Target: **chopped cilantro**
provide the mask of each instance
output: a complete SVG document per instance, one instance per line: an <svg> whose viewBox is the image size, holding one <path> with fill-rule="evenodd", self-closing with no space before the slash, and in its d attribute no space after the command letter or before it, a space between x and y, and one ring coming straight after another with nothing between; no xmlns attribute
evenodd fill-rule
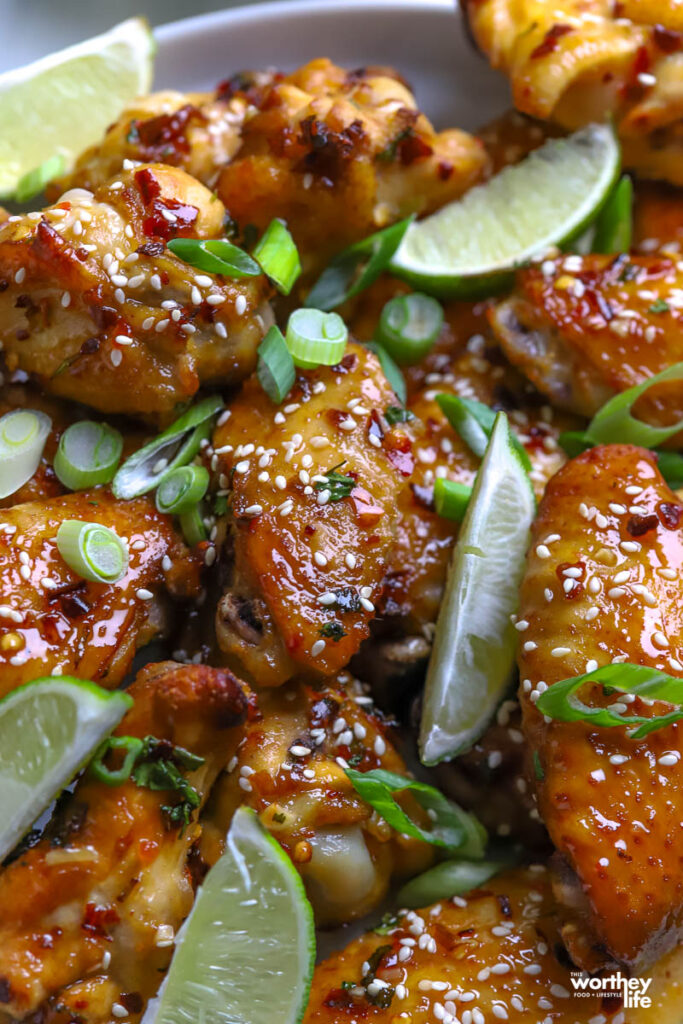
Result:
<svg viewBox="0 0 683 1024"><path fill-rule="evenodd" d="M398 423L403 423L411 421L415 418L412 412L404 407L400 406L390 406L385 409L384 415L386 420L389 425L394 425Z"/></svg>
<svg viewBox="0 0 683 1024"><path fill-rule="evenodd" d="M649 312L654 313L663 313L669 311L669 306L667 302L661 299L657 299L656 301L651 304L649 308Z"/></svg>
<svg viewBox="0 0 683 1024"><path fill-rule="evenodd" d="M336 642L340 641L343 637L347 635L340 622L335 621L329 621L322 626L319 631L320 636L331 639Z"/></svg>
<svg viewBox="0 0 683 1024"><path fill-rule="evenodd" d="M340 463L324 475L324 480L316 480L315 485L316 489L320 491L328 490L330 493L330 501L335 502L343 499L349 496L356 485L355 478L337 472L338 468L344 464Z"/></svg>

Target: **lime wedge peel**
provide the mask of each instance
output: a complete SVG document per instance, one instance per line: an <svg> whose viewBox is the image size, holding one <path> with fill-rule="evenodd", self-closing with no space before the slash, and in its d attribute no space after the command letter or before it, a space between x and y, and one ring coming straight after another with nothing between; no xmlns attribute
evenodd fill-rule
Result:
<svg viewBox="0 0 683 1024"><path fill-rule="evenodd" d="M0 700L0 856L0 861L7 855L41 814L91 757L95 749L119 722L132 704L131 697L119 691L108 692L92 683L68 677L46 677L21 686Z"/></svg>
<svg viewBox="0 0 683 1024"><path fill-rule="evenodd" d="M483 732L508 687L514 668L516 633L510 619L518 604L518 593L536 505L531 483L513 444L506 416L499 412L474 486L473 493L453 554L427 675L419 741L422 762L429 766L449 759L467 750Z"/></svg>
<svg viewBox="0 0 683 1024"><path fill-rule="evenodd" d="M428 217L410 225L390 264L392 272L434 295L476 298L500 290L514 268L580 235L596 217L613 190L620 171L620 150L617 138L609 124L592 124L568 137L548 141L516 165L507 168L482 185Z"/></svg>
<svg viewBox="0 0 683 1024"><path fill-rule="evenodd" d="M51 158L61 156L65 169L71 166L77 155L100 138L106 129L135 97L148 92L151 86L155 43L148 23L142 18L133 18L119 24L108 32L0 76L0 197L13 198L20 182Z"/></svg>
<svg viewBox="0 0 683 1024"><path fill-rule="evenodd" d="M300 877L286 853L261 825L254 811L242 807L235 812L223 855L211 869L198 893L192 912L178 934L172 963L158 996L150 1002L141 1024L298 1024L306 1008L315 961L315 936L313 914Z"/></svg>

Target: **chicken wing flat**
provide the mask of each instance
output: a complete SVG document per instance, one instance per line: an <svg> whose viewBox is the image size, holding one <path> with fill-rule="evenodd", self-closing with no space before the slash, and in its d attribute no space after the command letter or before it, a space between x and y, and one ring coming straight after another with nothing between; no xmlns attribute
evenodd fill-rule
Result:
<svg viewBox="0 0 683 1024"><path fill-rule="evenodd" d="M683 921L683 863L678 853L683 811L680 774L683 749L680 726L672 725L637 741L623 728L598 728L584 721L568 723L546 720L534 706L541 691L557 682L609 664L626 661L656 667L675 676L683 674L680 580L683 567L683 507L662 479L652 453L631 446L608 446L590 450L566 465L549 484L535 523L527 568L520 595L518 656L525 735L534 757L539 810L558 852L557 887L564 914L563 936L574 962L591 970L610 959L640 971L674 945ZM649 717L661 712L662 704L648 704L628 694L613 707ZM611 701L595 686L597 702Z"/></svg>
<svg viewBox="0 0 683 1024"><path fill-rule="evenodd" d="M224 208L209 190L181 170L155 163L128 170L95 192L73 189L45 211L12 218L0 228L0 335L8 368L32 375L46 391L107 411L168 420L177 405L193 397L201 384L238 380L256 365L256 349L266 330L268 284L264 277L225 280L199 273L166 250L166 242L174 236L208 238L223 235Z"/></svg>
<svg viewBox="0 0 683 1024"><path fill-rule="evenodd" d="M435 1020L450 1024L476 1024L500 1019L518 1024L661 1024L678 1024L683 1010L683 956L679 951L666 958L654 969L647 991L653 1005L622 1011L620 999L586 994L579 1000L573 990L572 977L558 945L551 888L542 864L504 874L471 893L416 911L400 912L389 931L370 932L317 966L304 1024L337 1024L341 1021L370 1021L387 1024L405 1020L420 1024Z"/></svg>
<svg viewBox="0 0 683 1024"><path fill-rule="evenodd" d="M514 295L497 306L491 314L491 325L508 358L556 405L590 417L615 393L626 389L683 359L683 279L680 262L666 256L586 256L570 255L519 271ZM678 383L659 385L640 400L635 411L649 421L665 424L676 422L683 412Z"/></svg>
<svg viewBox="0 0 683 1024"><path fill-rule="evenodd" d="M683 110L683 67L680 54L683 42L680 4L675 0L628 0L616 4L608 0L563 0L559 3L548 3L543 0L466 0L464 7L475 40L494 67L506 74L511 82L515 106L524 113L572 128L613 115L621 139L625 164L643 175L683 184L680 159L683 148L681 117Z"/></svg>
<svg viewBox="0 0 683 1024"><path fill-rule="evenodd" d="M86 773L73 794L66 799L40 842L21 853L0 874L0 1021L22 1020L38 1010L42 1022L77 1020L89 1024L106 1024L124 1008L136 1020L170 960L174 934L191 908L195 882L190 859L201 828L191 819L184 829L169 819L169 804L176 804L175 794L129 781L113 787ZM248 699L244 688L228 671L167 663L146 666L129 690L136 702L117 729L117 735L160 740L150 758L173 759L176 746L204 761L185 776L200 803L237 742Z"/></svg>
<svg viewBox="0 0 683 1024"><path fill-rule="evenodd" d="M230 417L214 432L214 466L230 497L227 548L229 581L217 613L217 633L220 646L258 686L279 685L299 671L323 677L341 670L368 633L394 541L398 514L397 499L402 482L413 470L410 437L405 424L388 425L384 413L397 401L372 352L361 346L350 343L340 364L300 374L283 407L274 406L254 377L249 380L230 408Z"/></svg>
<svg viewBox="0 0 683 1024"><path fill-rule="evenodd" d="M356 683L347 677L313 689L299 683L258 694L259 714L249 718L237 753L218 783L202 821L205 831L202 849L209 863L216 859L236 808L245 803L255 810L266 827L288 853L303 877L319 926L337 925L359 918L376 907L386 896L392 878L415 874L431 865L434 849L421 841L397 833L355 792L342 766L351 761L360 772L378 768L406 775L405 764L393 746L391 726ZM406 804L407 812L420 818L420 807Z"/></svg>
<svg viewBox="0 0 683 1024"><path fill-rule="evenodd" d="M250 223L263 230L274 216L286 219L301 253L304 272L320 269L342 248L411 213L428 213L461 194L481 177L488 166L485 152L479 140L457 129L437 133L417 107L413 94L392 69L371 67L355 71L345 70L321 58L284 77L280 77L255 100L259 110L244 123L242 148L219 176L217 190L231 217L243 228Z"/></svg>
<svg viewBox="0 0 683 1024"><path fill-rule="evenodd" d="M169 518L158 513L150 500L116 501L107 490L97 489L5 508L0 515L0 696L29 680L55 672L93 680L114 688L125 676L136 650L164 630L168 619L168 595L190 598L199 591L199 563L176 533ZM117 584L92 583L77 575L61 557L56 542L57 529L66 518L101 523L127 540L130 558L128 572Z"/></svg>

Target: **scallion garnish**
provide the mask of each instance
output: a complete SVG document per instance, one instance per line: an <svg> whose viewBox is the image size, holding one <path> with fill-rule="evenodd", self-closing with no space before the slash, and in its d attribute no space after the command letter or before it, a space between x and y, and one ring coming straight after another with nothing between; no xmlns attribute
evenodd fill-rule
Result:
<svg viewBox="0 0 683 1024"><path fill-rule="evenodd" d="M413 413L409 410L402 406L389 406L384 411L384 416L388 424L391 426L401 423L409 422L415 418Z"/></svg>
<svg viewBox="0 0 683 1024"><path fill-rule="evenodd" d="M274 403L280 404L289 392L294 384L296 377L294 362L284 337L278 327L273 324L258 347L258 358L257 375L262 388Z"/></svg>
<svg viewBox="0 0 683 1024"><path fill-rule="evenodd" d="M52 425L51 418L41 411L25 409L16 409L0 417L0 498L4 498L14 493L33 476L37 469Z"/></svg>
<svg viewBox="0 0 683 1024"><path fill-rule="evenodd" d="M434 484L434 506L438 515L457 522L462 522L472 494L472 490L470 486L443 478L437 478Z"/></svg>
<svg viewBox="0 0 683 1024"><path fill-rule="evenodd" d="M383 307L377 331L377 340L399 365L411 365L420 361L430 351L442 328L444 321L443 307L436 299L422 293L416 292L407 295L397 296L387 302Z"/></svg>
<svg viewBox="0 0 683 1024"><path fill-rule="evenodd" d="M309 369L322 365L336 365L343 356L348 336L348 331L341 317L335 313L326 313L319 309L301 308L291 314L288 321L286 333L286 345L296 366Z"/></svg>
<svg viewBox="0 0 683 1024"><path fill-rule="evenodd" d="M223 400L217 396L203 400L190 408L176 421L152 441L129 457L118 470L112 482L112 490L116 498L132 499L148 492L159 486L165 475L179 466L188 464L195 456L199 450L202 440L209 437L214 419L223 407Z"/></svg>
<svg viewBox="0 0 683 1024"><path fill-rule="evenodd" d="M338 255L320 276L307 297L306 305L324 310L332 310L371 285L386 268L399 246L415 216L411 216L351 246Z"/></svg>
<svg viewBox="0 0 683 1024"><path fill-rule="evenodd" d="M397 904L402 907L412 908L428 906L441 900L466 893L483 885L508 865L503 861L458 859L445 861L414 878L401 888L396 897Z"/></svg>
<svg viewBox="0 0 683 1024"><path fill-rule="evenodd" d="M388 352L378 342L367 342L366 347L374 353L380 362L380 366L385 377L399 401L405 405L407 397L407 391L404 377L400 369Z"/></svg>
<svg viewBox="0 0 683 1024"><path fill-rule="evenodd" d="M18 202L23 203L42 193L46 185L65 170L66 162L63 156L54 154L37 167L24 175L18 182L12 198Z"/></svg>
<svg viewBox="0 0 683 1024"><path fill-rule="evenodd" d="M437 403L453 427L476 456L482 458L486 450L496 418L496 412L488 406L476 400L448 394L442 393L435 396ZM531 469L531 464L528 454L514 432L510 431L510 440L528 473Z"/></svg>
<svg viewBox="0 0 683 1024"><path fill-rule="evenodd" d="M488 835L476 818L450 801L437 789L427 784L381 769L376 769L363 773L347 766L345 771L352 784L363 800L373 808L393 828L399 832L460 854L465 857L482 858ZM422 809L428 812L433 827L428 831L413 821L394 798L393 793L409 792Z"/></svg>
<svg viewBox="0 0 683 1024"><path fill-rule="evenodd" d="M209 474L204 466L192 465L178 467L167 474L159 486L156 493L156 507L162 514L181 514L189 511L204 497L209 485Z"/></svg>
<svg viewBox="0 0 683 1024"><path fill-rule="evenodd" d="M335 502L349 496L356 485L356 480L352 477L337 472L339 465L323 475L323 480L317 479L314 485L317 490L329 492L329 501Z"/></svg>
<svg viewBox="0 0 683 1024"><path fill-rule="evenodd" d="M271 222L266 231L253 250L253 257L267 276L282 294L289 295L293 286L301 272L301 265L298 251L291 234L283 220L276 218Z"/></svg>
<svg viewBox="0 0 683 1024"><path fill-rule="evenodd" d="M121 579L127 572L129 561L129 554L127 546L114 530L97 523L69 519L63 521L58 530L56 539L57 547L62 557L69 567L81 577L91 581L111 584Z"/></svg>
<svg viewBox="0 0 683 1024"><path fill-rule="evenodd" d="M217 239L201 240L189 238L175 238L168 241L167 248L182 261L207 273L236 278L255 277L262 273L261 267L249 254L225 239Z"/></svg>
<svg viewBox="0 0 683 1024"><path fill-rule="evenodd" d="M656 448L651 450L656 455L658 468L662 476L673 491L683 487L683 456L676 452L664 451ZM593 446L592 442L588 439L584 431L568 431L562 433L558 438L558 444L570 458L574 458Z"/></svg>
<svg viewBox="0 0 683 1024"><path fill-rule="evenodd" d="M58 478L68 489L75 491L110 482L115 473L123 448L123 438L120 432L104 424L86 420L70 425L61 436L53 467Z"/></svg>
<svg viewBox="0 0 683 1024"><path fill-rule="evenodd" d="M585 436L590 445L617 443L631 444L649 448L653 448L667 440L683 429L683 419L670 427L656 427L638 420L631 413L631 409L638 399L653 387L662 382L674 380L683 380L683 362L678 362L646 380L613 397L596 413L585 432Z"/></svg>
<svg viewBox="0 0 683 1024"><path fill-rule="evenodd" d="M203 519L201 504L195 504L192 508L180 515L179 520L180 526L184 537L187 543L192 547L202 542L207 540L208 536L207 530Z"/></svg>
<svg viewBox="0 0 683 1024"><path fill-rule="evenodd" d="M631 247L632 235L632 218L633 186L630 178L624 174L611 193L593 225L592 251L598 253L628 253Z"/></svg>
<svg viewBox="0 0 683 1024"><path fill-rule="evenodd" d="M683 679L673 677L653 668L627 663L606 665L591 672L554 683L538 699L536 706L540 712L550 718L564 722L583 721L598 727L616 727L629 728L629 735L634 739L640 739L653 732L683 719ZM649 717L621 714L608 707L591 707L582 702L576 695L583 686L590 683L603 685L608 688L635 695L648 701L657 700L676 705L677 709L666 714Z"/></svg>
<svg viewBox="0 0 683 1024"><path fill-rule="evenodd" d="M89 766L89 770L98 781L113 787L121 785L129 779L134 764L143 748L143 741L137 737L127 736L109 736L100 746L96 752ZM124 758L119 769L109 769L104 762L107 755L111 750L124 751Z"/></svg>

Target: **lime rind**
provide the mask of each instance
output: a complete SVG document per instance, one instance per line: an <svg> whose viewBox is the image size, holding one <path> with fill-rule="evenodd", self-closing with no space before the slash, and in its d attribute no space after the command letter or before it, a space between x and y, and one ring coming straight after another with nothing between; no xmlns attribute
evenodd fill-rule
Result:
<svg viewBox="0 0 683 1024"><path fill-rule="evenodd" d="M174 958L157 998L150 1001L142 1024L190 1024L200 1020L216 1024L299 1024L305 1012L315 963L315 933L313 913L302 882L288 855L261 825L253 810L242 807L235 813L223 855L211 869L199 891L192 911L177 937Z"/></svg>
<svg viewBox="0 0 683 1024"><path fill-rule="evenodd" d="M535 514L535 500L529 477L513 445L508 421L503 413L498 414L491 438L474 486L472 497L455 547L438 621L426 682L419 742L422 762L430 766L466 751L481 736L509 685L514 665L516 633L510 619L516 608L531 524Z"/></svg>
<svg viewBox="0 0 683 1024"><path fill-rule="evenodd" d="M90 682L69 677L46 677L24 684L0 700L0 861L7 855L51 802L86 764L99 744L120 721L132 704L131 698L119 690L111 693Z"/></svg>
<svg viewBox="0 0 683 1024"><path fill-rule="evenodd" d="M555 246L560 246L579 236L596 217L612 192L620 171L620 148L612 127L605 124L592 124L568 137L550 140L518 164L511 166L428 217L410 225L391 263L391 271L433 295L477 298L504 289L514 269Z"/></svg>

